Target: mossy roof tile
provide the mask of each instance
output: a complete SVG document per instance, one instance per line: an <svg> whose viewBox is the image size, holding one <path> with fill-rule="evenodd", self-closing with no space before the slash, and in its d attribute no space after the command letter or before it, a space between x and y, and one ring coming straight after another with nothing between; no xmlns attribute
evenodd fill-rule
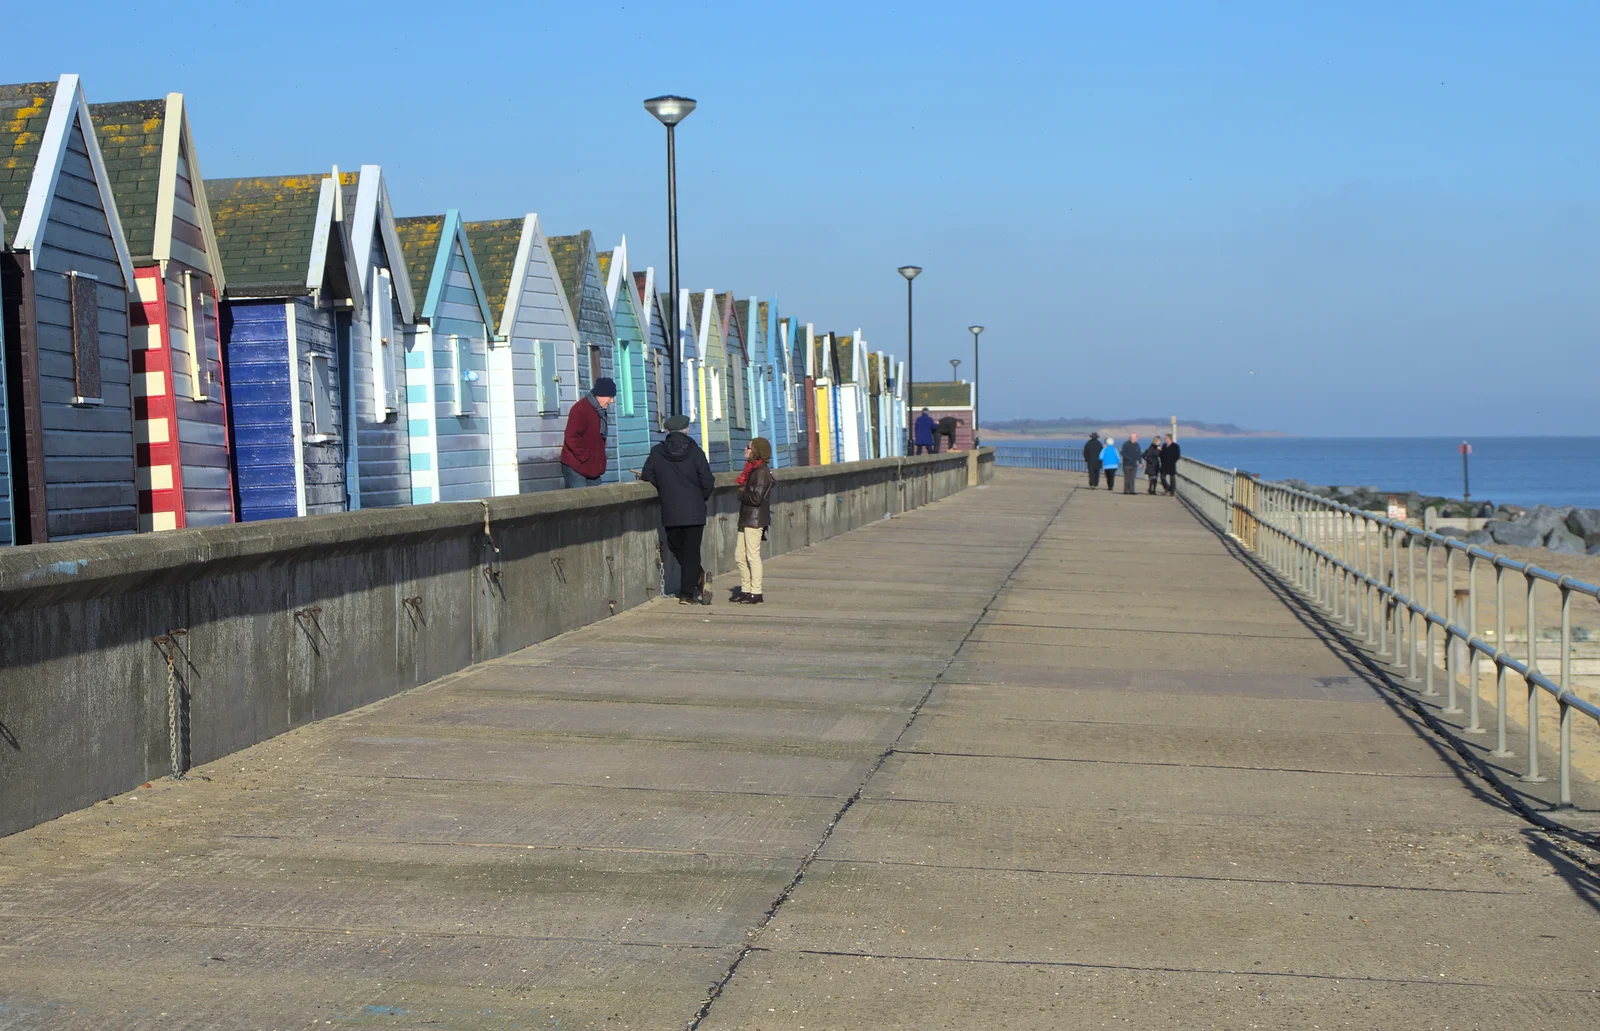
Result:
<svg viewBox="0 0 1600 1031"><path fill-rule="evenodd" d="M152 258L162 150L166 116L166 101L161 99L89 105L91 115L131 257L136 262L149 262Z"/></svg>
<svg viewBox="0 0 1600 1031"><path fill-rule="evenodd" d="M427 295L445 221L443 214L396 218L396 229L411 282L412 292L420 307Z"/></svg>
<svg viewBox="0 0 1600 1031"><path fill-rule="evenodd" d="M963 382L914 383L911 394L912 407L918 409L925 407L934 408L971 407L970 384Z"/></svg>
<svg viewBox="0 0 1600 1031"><path fill-rule="evenodd" d="M325 173L205 180L204 184L230 293L262 294L281 289L287 293L302 293L306 289L322 181L328 177Z"/></svg>
<svg viewBox="0 0 1600 1031"><path fill-rule="evenodd" d="M576 318L582 306L582 275L592 243L592 234L588 229L578 234L547 238L548 245L571 310Z"/></svg>
<svg viewBox="0 0 1600 1031"><path fill-rule="evenodd" d="M515 218L464 223L473 256L491 311L497 318L501 316L508 299L509 287L524 226L524 218Z"/></svg>
<svg viewBox="0 0 1600 1031"><path fill-rule="evenodd" d="M9 233L15 233L18 226L57 86L56 82L0 85L0 207Z"/></svg>

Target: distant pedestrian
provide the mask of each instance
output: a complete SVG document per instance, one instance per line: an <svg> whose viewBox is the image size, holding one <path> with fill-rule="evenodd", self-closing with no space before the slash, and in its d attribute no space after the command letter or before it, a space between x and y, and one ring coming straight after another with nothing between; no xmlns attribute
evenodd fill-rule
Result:
<svg viewBox="0 0 1600 1031"><path fill-rule="evenodd" d="M1090 488L1098 488L1102 468L1101 457L1103 447L1097 431L1091 433L1082 450L1083 459L1088 473Z"/></svg>
<svg viewBox="0 0 1600 1031"><path fill-rule="evenodd" d="M776 480L769 466L771 455L771 444L765 437L754 437L746 449L746 463L737 480L741 487L740 496L739 535L737 540L736 557L741 583L733 592L730 600L750 604L763 604L763 566L761 550L770 522L770 497Z"/></svg>
<svg viewBox="0 0 1600 1031"><path fill-rule="evenodd" d="M936 422L931 415L928 408L923 408L919 417L915 420L913 442L913 454L918 455L926 453L936 454L938 450L935 433Z"/></svg>
<svg viewBox="0 0 1600 1031"><path fill-rule="evenodd" d="M1123 494L1135 494L1135 483L1142 454L1141 450L1138 445L1138 436L1135 432L1121 447L1121 465L1124 475Z"/></svg>
<svg viewBox="0 0 1600 1031"><path fill-rule="evenodd" d="M705 586L705 576L701 559L702 539L707 518L706 505L713 492L715 481L705 454L697 443L684 432L690 424L687 415L670 416L665 422L666 438L652 449L640 474L640 479L655 486L660 500L662 521L669 550L678 563L680 570L678 597L681 604L711 604L711 597Z"/></svg>
<svg viewBox="0 0 1600 1031"><path fill-rule="evenodd" d="M1149 447L1143 452L1144 470L1147 481L1147 493L1152 495L1156 494L1160 481L1162 444L1160 435L1156 435Z"/></svg>
<svg viewBox="0 0 1600 1031"><path fill-rule="evenodd" d="M610 378L602 377L596 381L589 395L579 399L569 412L560 459L565 487L570 488L599 485L606 469L609 422L608 410L617 395L616 383Z"/></svg>
<svg viewBox="0 0 1600 1031"><path fill-rule="evenodd" d="M1105 439L1101 452L1100 460L1106 481L1108 491L1115 489L1115 481L1120 462L1119 454L1116 449L1114 439L1108 435Z"/></svg>
<svg viewBox="0 0 1600 1031"><path fill-rule="evenodd" d="M956 451L956 435L960 420L953 416L947 415L940 419L937 426L937 434L943 436L946 442L945 451Z"/></svg>
<svg viewBox="0 0 1600 1031"><path fill-rule="evenodd" d="M1174 437L1169 434L1161 453L1161 472L1162 484L1167 495L1175 495L1175 482L1178 464L1181 453L1180 446Z"/></svg>

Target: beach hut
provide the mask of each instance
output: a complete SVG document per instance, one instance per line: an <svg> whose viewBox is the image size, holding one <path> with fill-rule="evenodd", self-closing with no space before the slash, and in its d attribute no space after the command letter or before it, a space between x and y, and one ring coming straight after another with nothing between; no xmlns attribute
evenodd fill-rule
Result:
<svg viewBox="0 0 1600 1031"><path fill-rule="evenodd" d="M948 416L954 417L958 421L955 444L956 449L966 450L972 447L973 432L971 383L967 381L918 382L912 386L912 409L918 416L925 406L936 421ZM942 437L939 441L941 448L947 445Z"/></svg>
<svg viewBox="0 0 1600 1031"><path fill-rule="evenodd" d="M723 379L724 409L728 416L729 446L729 468L733 471L742 471L745 451L753 434L751 429L752 415L748 376L750 362L747 347L747 323L740 315L738 303L730 292L717 295L718 312L724 345L724 374Z"/></svg>
<svg viewBox="0 0 1600 1031"><path fill-rule="evenodd" d="M6 234L0 258L8 432L10 518L7 536L20 545L137 531L138 508L128 314L135 276L109 177L78 75L63 75L58 81L0 86L0 209Z"/></svg>
<svg viewBox="0 0 1600 1031"><path fill-rule="evenodd" d="M415 326L406 345L406 384L411 405L409 435L413 504L488 498L515 481L515 443L504 435L505 394L496 388L489 361L489 327L495 323L458 209L441 214L396 219L396 226L414 297L421 298ZM494 431L498 423L502 431L497 446Z"/></svg>
<svg viewBox="0 0 1600 1031"><path fill-rule="evenodd" d="M662 298L666 296L657 291L654 267L649 267L643 272L634 272L634 278L639 296L643 299L648 347L648 370L651 440L658 444L665 436L664 421L670 414L670 381L671 355L666 313Z"/></svg>
<svg viewBox="0 0 1600 1031"><path fill-rule="evenodd" d="M10 464L8 406L5 371L5 320L0 317L0 547L11 545L13 541L12 528L13 510L11 494L11 468ZM0 251L7 239L4 209L0 206ZM0 276L0 314L6 312L4 278Z"/></svg>
<svg viewBox="0 0 1600 1031"><path fill-rule="evenodd" d="M811 463L812 425L809 415L810 407L810 393L805 374L804 326L795 319L787 316L778 320L779 339L784 365L786 392L784 404L789 427L789 466L802 467Z"/></svg>
<svg viewBox="0 0 1600 1031"><path fill-rule="evenodd" d="M704 436L701 442L714 472L729 469L731 445L725 387L727 357L723 339L723 321L719 312L715 292L709 289L693 295L698 333L697 348L699 405L701 426Z"/></svg>
<svg viewBox="0 0 1600 1031"><path fill-rule="evenodd" d="M495 322L492 355L509 372L515 444L515 485L498 493L531 492L563 487L560 459L566 416L579 394L577 326L537 215L529 213L520 218L466 223L467 233Z"/></svg>
<svg viewBox="0 0 1600 1031"><path fill-rule="evenodd" d="M751 437L760 436L766 438L773 447L772 467L778 467L776 434L772 422L769 392L770 357L766 324L767 306L753 297L735 304L735 312L744 331L745 350L748 361L742 380L746 395L748 430Z"/></svg>
<svg viewBox="0 0 1600 1031"><path fill-rule="evenodd" d="M610 306L607 301L591 231L585 230L577 234L549 238L549 247L576 326L578 345L579 397L589 394L597 380L603 377L616 379L615 364L616 339ZM614 456L616 427L613 421L609 446L612 450L602 482L618 482L619 472Z"/></svg>
<svg viewBox="0 0 1600 1031"><path fill-rule="evenodd" d="M636 479L635 471L641 469L652 445L651 432L652 420L649 362L645 314L628 262L626 237L616 249L599 255L598 264L611 314L615 337L614 359L618 394L614 404L612 458L622 483Z"/></svg>
<svg viewBox="0 0 1600 1031"><path fill-rule="evenodd" d="M837 366L838 360L836 340L831 332L817 333L809 323L806 328L810 344L808 350L808 378L813 382L814 410L816 429L815 465L831 464L841 461L839 447L838 386Z"/></svg>
<svg viewBox="0 0 1600 1031"><path fill-rule="evenodd" d="M838 461L860 461L871 457L867 356L866 346L859 329L854 334L837 338L835 347Z"/></svg>
<svg viewBox="0 0 1600 1031"><path fill-rule="evenodd" d="M342 203L338 180L327 172L298 175L205 180L205 186L226 281L222 307L223 376L232 429L233 478L238 519L248 521L347 510L346 433L341 361L356 323L366 316L359 280L340 210Z"/></svg>
<svg viewBox="0 0 1600 1031"><path fill-rule="evenodd" d="M129 307L134 424L139 485L139 529L149 531L230 523L235 517L221 340L220 297L226 283L204 189L195 189L203 180L182 93L171 93L160 99L91 105L90 109L135 271L136 296Z"/></svg>
<svg viewBox="0 0 1600 1031"><path fill-rule="evenodd" d="M359 282L357 288L365 300L365 317L354 321L347 347L340 353L341 368L345 370L342 399L347 411L346 474L350 509L404 506L412 502L409 406L405 378L405 343L414 326L416 306L383 170L379 165L362 165L358 173L338 173L344 221Z"/></svg>
<svg viewBox="0 0 1600 1031"><path fill-rule="evenodd" d="M679 379L679 388L681 395L681 410L690 422L687 432L705 449L708 438L705 409L702 403L703 393L698 310L703 297L681 288L676 308L679 325L681 364Z"/></svg>

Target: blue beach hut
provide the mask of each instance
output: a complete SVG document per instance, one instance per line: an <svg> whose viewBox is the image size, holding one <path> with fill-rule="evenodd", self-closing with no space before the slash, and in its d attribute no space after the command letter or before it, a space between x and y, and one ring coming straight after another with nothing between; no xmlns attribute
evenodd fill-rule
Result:
<svg viewBox="0 0 1600 1031"><path fill-rule="evenodd" d="M0 86L0 219L6 233L0 249L0 323L3 327L7 438L5 539L20 545L136 531L138 523L129 313L135 275L105 163L78 76L65 74L58 81Z"/></svg>
<svg viewBox="0 0 1600 1031"><path fill-rule="evenodd" d="M599 255L599 269L605 284L605 295L611 310L616 343L614 357L618 395L613 407L614 440L612 459L623 483L637 479L633 471L641 469L652 445L652 409L649 377L650 351L646 336L646 319L628 262L627 242L625 236L616 249Z"/></svg>
<svg viewBox="0 0 1600 1031"><path fill-rule="evenodd" d="M578 353L579 397L588 394L597 380L603 377L616 379L615 364L616 339L610 306L607 301L591 231L585 230L578 234L548 238L548 244L577 329ZM619 472L613 454L608 460L602 482L618 482ZM616 429L613 424L611 446L614 450Z"/></svg>
<svg viewBox="0 0 1600 1031"><path fill-rule="evenodd" d="M643 305L648 345L647 360L647 378L649 382L650 426L652 444L660 442L665 436L664 421L670 414L670 380L671 354L669 346L669 333L661 294L656 289L655 267L648 267L644 272L634 272L634 280Z"/></svg>
<svg viewBox="0 0 1600 1031"><path fill-rule="evenodd" d="M578 397L577 330L537 215L530 213L518 218L466 223L466 230L496 325L491 352L501 377L510 372L515 479L514 490L497 489L498 493L531 492L562 487L560 459L566 415Z"/></svg>
<svg viewBox="0 0 1600 1031"><path fill-rule="evenodd" d="M412 496L413 504L476 499L495 495L496 486L514 482L515 448L510 440L495 448L492 408L498 406L488 364L489 330L494 320L458 209L451 209L444 214L396 219L396 224L414 296L422 299L406 348L406 387L408 398Z"/></svg>
<svg viewBox="0 0 1600 1031"><path fill-rule="evenodd" d="M343 221L338 179L327 173L205 180L226 280L222 317L223 365L232 429L236 506L241 522L347 510L346 445L348 437L341 362L356 324L366 317L359 276Z"/></svg>

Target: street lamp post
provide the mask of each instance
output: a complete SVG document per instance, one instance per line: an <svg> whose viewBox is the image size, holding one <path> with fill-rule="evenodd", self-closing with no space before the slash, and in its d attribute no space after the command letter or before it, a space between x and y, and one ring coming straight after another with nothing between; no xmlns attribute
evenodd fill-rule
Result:
<svg viewBox="0 0 1600 1031"><path fill-rule="evenodd" d="M979 447L978 393L979 381L979 338L985 327L981 325L971 325L968 330L974 335L974 367L972 387L973 421L973 448Z"/></svg>
<svg viewBox="0 0 1600 1031"><path fill-rule="evenodd" d="M959 383L958 373L959 367L961 363L961 358L949 359L952 369L952 383Z"/></svg>
<svg viewBox="0 0 1600 1031"><path fill-rule="evenodd" d="M909 420L914 404L914 346L913 327L912 282L921 272L923 268L913 265L901 266L897 271L907 280L907 359L906 363L907 403L907 416L908 424L902 428L909 438L910 432Z"/></svg>
<svg viewBox="0 0 1600 1031"><path fill-rule="evenodd" d="M683 403L680 376L682 361L681 332L678 321L678 247L675 174L675 126L695 110L696 102L689 98L667 95L644 100L644 106L667 130L668 217L669 253L668 335L671 358L670 380L671 388L670 415L682 414Z"/></svg>

